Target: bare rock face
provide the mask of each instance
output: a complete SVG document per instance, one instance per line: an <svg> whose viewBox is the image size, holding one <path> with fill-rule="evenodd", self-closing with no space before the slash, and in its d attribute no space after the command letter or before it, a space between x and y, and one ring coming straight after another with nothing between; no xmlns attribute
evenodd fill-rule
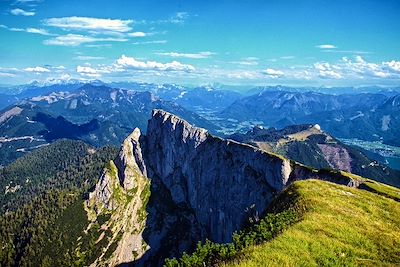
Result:
<svg viewBox="0 0 400 267"><path fill-rule="evenodd" d="M103 204L106 208L111 210L113 209L112 205L111 198L113 187L113 182L110 174L108 171L104 171L96 185L95 190L89 194L89 200L94 199L98 202Z"/></svg>
<svg viewBox="0 0 400 267"><path fill-rule="evenodd" d="M122 145L118 156L114 161L118 169L118 176L120 180L122 187L126 190L131 190L137 186L135 179L135 177L139 174L147 177L147 173L143 158L140 142L139 140L141 135L140 131L137 127L124 141Z"/></svg>
<svg viewBox="0 0 400 267"><path fill-rule="evenodd" d="M109 162L100 178L93 192L89 194L89 199L86 203L86 208L90 222L96 222L100 216L110 216L110 219L101 226L103 230L111 232L111 236L107 238L108 244L103 252L91 266L114 266L135 260L143 255L149 248L142 236L146 223L146 208L150 195L150 181L146 175L147 171L143 161L140 143L140 129L135 129L131 135L127 137L121 147L120 152L115 160ZM113 244L117 244L112 252L107 254L106 252ZM101 235L98 242L107 237ZM88 230L89 230L92 224L90 224Z"/></svg>
<svg viewBox="0 0 400 267"><path fill-rule="evenodd" d="M212 136L204 129L194 127L187 122L171 114L161 110L154 110L148 125L147 136L141 136L139 130L135 130L124 142L118 157L112 163L110 169L105 171L91 196L92 201L99 203L108 210L119 210L113 219L126 222L134 228L117 228L119 232L128 230L135 234L124 235L116 252L113 263L119 263L118 257L122 257L125 263L134 247L135 257L130 260L140 265L159 265L166 256L174 256L192 247L199 240L210 239L217 242L229 242L233 232L238 230L253 215L262 213L275 195L282 191L288 184L296 180L309 179L321 179L352 186L357 186L357 181L351 177L336 173L317 171L274 154L269 153L252 146ZM142 196L151 181L150 205ZM121 203L121 193L126 196Z"/></svg>
<svg viewBox="0 0 400 267"><path fill-rule="evenodd" d="M352 171L351 164L352 159L349 153L346 149L342 147L338 147L331 145L322 144L318 144L318 146L321 150L325 159L329 164L332 168L345 171L347 172L351 172Z"/></svg>
<svg viewBox="0 0 400 267"><path fill-rule="evenodd" d="M230 241L233 231L238 230L248 215L246 211L251 207L261 213L274 195L285 187L291 172L290 162L280 157L268 154L253 147L211 136L206 130L193 127L185 121L163 111L158 110L153 112L153 117L148 126L147 147L148 164L154 173L170 191L174 202L188 204L194 211L197 219L206 231L208 237L214 241L223 242Z"/></svg>

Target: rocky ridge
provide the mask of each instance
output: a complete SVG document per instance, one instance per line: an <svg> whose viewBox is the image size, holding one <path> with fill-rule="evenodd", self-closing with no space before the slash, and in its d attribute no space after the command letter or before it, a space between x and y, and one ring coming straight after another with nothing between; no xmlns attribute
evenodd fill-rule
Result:
<svg viewBox="0 0 400 267"><path fill-rule="evenodd" d="M154 110L148 125L146 137L137 129L124 141L119 156L109 164L87 202L87 210L91 220L96 220L102 213L111 214L109 220L101 227L109 227L113 234L113 241L118 241L118 246L109 259L98 259L96 264L103 260L113 265L133 260L139 265L159 265L165 257L175 256L193 247L198 240L210 239L217 242L229 242L233 232L239 230L243 224L251 218L255 219L264 211L275 195L295 180L312 179L321 179L356 187L361 180L356 176L339 172L314 170L305 166L249 145L212 136L204 129L194 127L185 121L167 112L160 110Z"/></svg>

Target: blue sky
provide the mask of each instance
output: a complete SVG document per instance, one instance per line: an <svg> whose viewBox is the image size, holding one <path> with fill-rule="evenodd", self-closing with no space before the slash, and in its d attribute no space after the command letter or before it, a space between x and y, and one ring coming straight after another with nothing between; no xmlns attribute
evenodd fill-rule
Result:
<svg viewBox="0 0 400 267"><path fill-rule="evenodd" d="M122 81L169 82L197 85L206 83L245 84L252 85L273 84L325 86L400 85L400 1L379 0L325 1L320 0L298 1L260 1L254 0L204 1L137 1L71 0L67 1L45 0L0 0L0 84L22 84L35 80L42 81L58 79L100 79L106 81Z"/></svg>

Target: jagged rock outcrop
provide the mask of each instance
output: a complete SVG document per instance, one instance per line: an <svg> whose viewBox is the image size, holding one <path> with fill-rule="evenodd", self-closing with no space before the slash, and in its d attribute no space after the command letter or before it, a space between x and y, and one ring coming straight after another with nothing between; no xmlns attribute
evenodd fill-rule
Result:
<svg viewBox="0 0 400 267"><path fill-rule="evenodd" d="M142 256L149 248L142 236L146 223L146 207L150 194L150 181L146 175L147 172L143 161L140 140L140 129L135 129L131 135L126 138L121 147L120 152L116 159L108 164L94 190L89 196L86 206L89 219L94 222L98 219L100 215L110 217L110 219L101 226L104 230L109 230L112 235L107 239L108 244L101 255L92 265L94 266L107 264L113 266L123 263L130 262ZM99 237L97 243L106 238L104 235ZM107 253L110 249L112 253Z"/></svg>
<svg viewBox="0 0 400 267"><path fill-rule="evenodd" d="M131 256L140 265L158 265L165 256L172 256L190 248L199 240L209 239L219 242L227 242L231 240L232 233L238 230L249 217L263 212L274 196L295 180L316 178L357 187L358 182L354 177L328 171L317 171L284 158L249 145L212 136L204 129L194 127L185 121L171 114L161 110L154 110L148 125L147 135L142 137L137 129L124 141L119 155L101 177L94 192L90 196L89 207L100 206L113 212L112 219L117 220L125 225L134 225L135 234L125 234L115 253L112 263L122 263ZM149 206L142 196L151 180L151 193ZM117 227L115 231L127 231L126 227ZM134 254L128 254L135 247ZM98 214L102 209L94 209ZM126 196L121 202L121 195ZM138 249L138 243L143 245Z"/></svg>

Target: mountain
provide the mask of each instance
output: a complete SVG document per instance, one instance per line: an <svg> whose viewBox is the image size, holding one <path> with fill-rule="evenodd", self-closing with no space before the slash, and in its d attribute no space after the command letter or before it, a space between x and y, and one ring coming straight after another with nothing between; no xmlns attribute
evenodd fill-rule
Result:
<svg viewBox="0 0 400 267"><path fill-rule="evenodd" d="M31 98L26 102L39 106L48 113L56 116L60 115L75 123L83 123L95 118L101 121L112 121L121 128L125 127L131 130L136 126L145 131L148 118L153 108L162 108L180 115L195 124L204 127L209 127L212 131L216 127L196 114L185 109L175 103L162 100L150 92L139 92L127 90L117 89L105 86L100 86L86 85L71 93L63 93Z"/></svg>
<svg viewBox="0 0 400 267"><path fill-rule="evenodd" d="M240 122L252 122L253 124L262 124L266 126L280 128L291 125L298 124L319 124L324 129L336 137L341 138L358 138L364 140L381 140L385 143L394 145L398 145L398 140L394 137L399 135L397 126L399 122L398 113L399 108L396 101L399 95L389 96L374 93L331 95L313 92L271 91L267 90L238 100L229 107L222 111L218 116L225 119L235 121L237 125Z"/></svg>
<svg viewBox="0 0 400 267"><path fill-rule="evenodd" d="M164 100L174 102L189 110L199 112L214 112L219 111L227 107L242 96L242 94L232 89L237 89L234 86L212 85L193 87L184 86L173 84L157 84L143 83L115 82L108 85L112 87L128 89L138 91L149 91Z"/></svg>
<svg viewBox="0 0 400 267"><path fill-rule="evenodd" d="M146 136L141 135L137 128L125 141L117 158L109 164L90 196L88 206L93 220L111 212L110 220L103 227L113 226L114 234L109 234L108 244L116 242L114 252L102 254L95 263L110 262L112 265L136 259L136 264L148 266L161 264L165 258L181 254L184 250L192 250L198 240L208 239L218 242L228 242L232 240L232 233L240 229L244 222L252 215L262 214L276 195L294 181L312 178L325 180L356 187L363 183L361 178L343 173L323 170L319 171L245 144L212 136L206 130L193 127L185 121L171 114L159 110L154 112L149 124ZM114 238L117 232L121 234L117 240ZM126 212L133 215L126 219Z"/></svg>
<svg viewBox="0 0 400 267"><path fill-rule="evenodd" d="M45 113L44 110L39 107L27 104L16 106L5 112L0 117L0 132L2 137L0 139L0 157L2 165L7 165L16 159L34 150L47 145L57 140L62 139L83 140L93 145L97 145L109 143L116 143L119 141L113 133L109 133L107 124L101 124L96 118L87 123L79 125L72 123L61 116L55 117Z"/></svg>
<svg viewBox="0 0 400 267"><path fill-rule="evenodd" d="M12 86L8 88L0 88L0 110L17 102L28 98L44 96L56 93L67 92L73 92L85 85L98 86L105 86L113 88L119 88L125 90L141 92L150 92L164 100L174 102L188 110L195 111L219 111L227 107L236 100L242 97L240 93L230 90L232 88L215 85L219 88L212 86L188 87L172 84L160 84L129 82L116 82L106 83L98 80L88 81L72 80L56 80L45 83L32 82L31 84L16 86Z"/></svg>
<svg viewBox="0 0 400 267"><path fill-rule="evenodd" d="M304 87L293 87L287 86L278 85L274 86L260 86L252 88L246 92L248 96L261 93L271 91L298 92L313 92L327 94L331 95L354 94L362 94L369 93L376 94L376 93L385 95L390 96L400 93L400 87L391 87L371 86L349 87L351 86L345 87L310 87L312 86Z"/></svg>
<svg viewBox="0 0 400 267"><path fill-rule="evenodd" d="M260 120L271 126L279 126L291 121L293 125L298 120L307 115L335 110L340 110L352 108L359 109L365 109L366 106L371 109L378 107L388 98L384 95L377 94L337 95L331 95L313 92L299 92L277 91L263 91L258 94L243 98L237 101L228 108L221 112L221 116L228 118L235 118L239 120Z"/></svg>
<svg viewBox="0 0 400 267"><path fill-rule="evenodd" d="M181 118L161 110L154 110L144 136L137 127L123 142L118 155L107 163L108 153L96 160L89 158L97 154L90 150L88 155L80 149L86 155L60 169L56 167L65 164L50 163L49 178L56 172L55 178L42 179L35 175L37 168L32 172L34 181L40 180L31 202L22 202L0 218L2 250L0 256L1 266L18 266L28 264L47 266L64 266L72 263L76 266L134 264L140 266L160 266L166 258L181 256L185 252L201 250L202 256L210 256L211 262L215 262L215 254L218 262L228 257L232 258L251 245L267 241L299 224L313 212L320 207L313 198L317 189L323 197L317 198L328 202L329 211L337 213L333 207L351 197L352 201L347 208L342 210L343 216L354 216L358 218L368 218L368 210L364 203L380 203L376 217L384 213L381 209L398 210L398 189L365 179L349 173L332 170L317 170L247 144L215 137L205 129L194 127ZM390 235L382 241L390 258L384 260L396 263L395 236L397 224L389 223L398 221L398 213L385 213L379 228L380 233L387 231ZM22 170L12 166L18 162L39 162L42 154L44 163L52 156L63 160L62 143L55 143L46 148L42 148L22 158L3 170L13 168L13 172ZM198 263L187 266L203 266L205 261L196 256L185 255L187 264L196 258ZM362 242L376 242L371 235L362 235ZM52 181L46 191L36 191L47 181ZM93 173L103 165L105 170L95 179ZM3 180L12 180L5 171ZM196 242L208 240L203 247ZM176 260L165 264L173 267ZM328 227L336 227L327 220ZM304 190L315 193L306 195ZM57 144L59 149L50 149ZM297 181L311 179L305 183ZM352 228L346 225L346 232Z"/></svg>
<svg viewBox="0 0 400 267"><path fill-rule="evenodd" d="M248 143L266 151L278 154L295 161L317 169L325 168L345 171L388 184L400 187L400 172L392 169L382 164L375 160L370 159L367 155L355 147L349 146L344 144L327 133L321 130L319 125L307 125L298 125L288 126L280 130L273 128L266 129L261 127L255 127L250 131L245 134L238 133L227 137L239 142Z"/></svg>
<svg viewBox="0 0 400 267"><path fill-rule="evenodd" d="M188 88L176 86L167 85L163 85L157 87L153 92L161 98L165 100L173 101L186 108L193 111L200 112L215 112L220 111L227 107L243 96L239 93L231 90L224 90L216 89L210 86L198 87L192 88Z"/></svg>
<svg viewBox="0 0 400 267"><path fill-rule="evenodd" d="M10 105L12 105L24 99L54 93L73 91L84 85L86 83L78 80L71 80L69 81L54 81L49 83L41 84L37 82L32 82L31 84L16 86L11 86L7 88L2 88L0 96L0 110Z"/></svg>
<svg viewBox="0 0 400 267"><path fill-rule="evenodd" d="M360 107L335 111L328 111L319 113L311 114L300 119L299 122L319 121L322 127L338 138L357 138L362 140L381 141L386 144L396 146L400 146L399 135L400 115L400 95L396 95L386 98L385 101L378 105L365 105L364 107Z"/></svg>
<svg viewBox="0 0 400 267"><path fill-rule="evenodd" d="M110 144L119 145L134 128L138 127L144 131L146 130L147 122L152 109L161 108L176 113L196 125L209 128L212 132L219 128L195 113L187 110L175 103L162 100L149 92L138 92L112 88L103 86L86 85L72 92L61 92L30 98L4 110L0 114L0 144L2 148L0 152L1 165L6 165L26 152L61 138L78 139L98 147Z"/></svg>

